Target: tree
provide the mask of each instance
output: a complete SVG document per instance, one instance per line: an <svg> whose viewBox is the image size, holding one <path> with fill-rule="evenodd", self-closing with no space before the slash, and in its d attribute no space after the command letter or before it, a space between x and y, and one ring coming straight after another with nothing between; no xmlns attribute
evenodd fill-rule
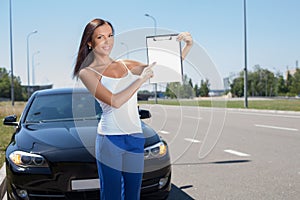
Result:
<svg viewBox="0 0 300 200"><path fill-rule="evenodd" d="M287 73L286 86L288 90L289 93L290 88L291 90L292 80L293 78L289 71Z"/></svg>
<svg viewBox="0 0 300 200"><path fill-rule="evenodd" d="M24 91L21 85L21 82L20 77L14 77L14 90L15 100L20 101L28 100L27 99L27 94L25 90Z"/></svg>
<svg viewBox="0 0 300 200"><path fill-rule="evenodd" d="M291 93L296 95L300 94L300 69L297 68L296 71L293 76L291 81L290 90Z"/></svg>
<svg viewBox="0 0 300 200"><path fill-rule="evenodd" d="M247 94L253 96L274 96L278 94L279 88L280 83L278 77L275 76L274 73L266 69L261 68L258 64L254 66L254 70L253 72L249 71L248 74L248 89ZM244 92L244 72L240 72L240 74L238 78L234 79L233 83L231 85L231 93L236 96L240 97L243 96Z"/></svg>
<svg viewBox="0 0 300 200"><path fill-rule="evenodd" d="M209 93L209 89L210 91L209 86L210 88L209 80L205 80L204 82L202 79L200 88L199 93L199 95L203 97L207 97Z"/></svg>
<svg viewBox="0 0 300 200"><path fill-rule="evenodd" d="M5 98L10 98L10 85L9 74L8 74L6 69L4 68L0 68L0 97Z"/></svg>
<svg viewBox="0 0 300 200"><path fill-rule="evenodd" d="M200 89L197 84L195 84L194 89L195 96L198 97L200 96Z"/></svg>
<svg viewBox="0 0 300 200"><path fill-rule="evenodd" d="M165 94L166 96L171 98L174 99L172 98L177 98L179 97L180 83L178 82L171 82L173 83L168 83L167 86Z"/></svg>
<svg viewBox="0 0 300 200"><path fill-rule="evenodd" d="M232 84L231 85L231 92L233 96L242 97L244 93L244 78L240 76L240 77L234 79Z"/></svg>
<svg viewBox="0 0 300 200"><path fill-rule="evenodd" d="M180 97L183 98L193 98L195 96L193 88L193 84L191 79L189 79L187 75L184 75L183 78L183 84L181 88L181 90Z"/></svg>
<svg viewBox="0 0 300 200"><path fill-rule="evenodd" d="M9 74L5 68L0 68L0 97L5 98L11 98L11 81L9 75ZM14 90L15 100L20 101L26 100L25 99L26 94L22 91L21 82L20 78L18 77L14 77Z"/></svg>
<svg viewBox="0 0 300 200"><path fill-rule="evenodd" d="M285 81L283 76L282 75L278 77L278 85L277 83L278 94L281 95L286 94L288 91L287 84L286 86L286 81Z"/></svg>
<svg viewBox="0 0 300 200"><path fill-rule="evenodd" d="M193 87L192 79L190 77L189 82L190 87Z"/></svg>
<svg viewBox="0 0 300 200"><path fill-rule="evenodd" d="M182 83L178 82L176 82L168 83L167 86L165 94L165 96L169 97L173 99L174 98L193 98L195 95L194 88L193 90L192 80L187 77L187 75L185 75L184 74Z"/></svg>

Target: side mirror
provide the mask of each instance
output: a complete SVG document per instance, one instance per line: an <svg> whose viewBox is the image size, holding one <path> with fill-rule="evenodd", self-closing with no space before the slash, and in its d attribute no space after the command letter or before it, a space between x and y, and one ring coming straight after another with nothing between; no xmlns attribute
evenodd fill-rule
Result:
<svg viewBox="0 0 300 200"><path fill-rule="evenodd" d="M3 121L3 124L6 125L14 126L18 126L17 117L16 115L11 115L6 117L5 117Z"/></svg>
<svg viewBox="0 0 300 200"><path fill-rule="evenodd" d="M150 111L146 110L139 110L140 119L146 119L151 118L151 114Z"/></svg>

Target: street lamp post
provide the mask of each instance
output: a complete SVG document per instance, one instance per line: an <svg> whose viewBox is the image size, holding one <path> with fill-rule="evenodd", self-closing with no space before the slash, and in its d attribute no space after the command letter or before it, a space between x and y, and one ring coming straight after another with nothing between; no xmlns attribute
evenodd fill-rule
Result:
<svg viewBox="0 0 300 200"><path fill-rule="evenodd" d="M12 106L14 106L15 97L14 94L14 82L13 65L13 53L12 36L12 8L11 1L13 0L10 0L9 3L9 16L10 32L10 57L11 73L11 96Z"/></svg>
<svg viewBox="0 0 300 200"><path fill-rule="evenodd" d="M123 42L121 42L121 45L124 45L126 48L126 54L128 60L129 58L129 48L127 44Z"/></svg>
<svg viewBox="0 0 300 200"><path fill-rule="evenodd" d="M245 108L248 108L248 100L247 91L248 89L247 84L248 80L247 67L247 26L246 21L247 23L246 18L246 0L244 0L244 57L245 61L243 62L245 62L244 75L244 105Z"/></svg>
<svg viewBox="0 0 300 200"><path fill-rule="evenodd" d="M33 53L32 56L32 85L35 85L35 64L34 59L35 55L39 54L40 52L41 51L37 51Z"/></svg>
<svg viewBox="0 0 300 200"><path fill-rule="evenodd" d="M30 95L30 87L29 89L30 85L30 77L29 62L29 40L30 36L38 32L36 31L38 30L35 30L31 32L27 35L27 76L28 80L27 93L29 99Z"/></svg>
<svg viewBox="0 0 300 200"><path fill-rule="evenodd" d="M156 19L152 16L146 13L145 15L146 17L150 17L154 22L154 34L156 37L157 33L157 23ZM157 100L157 83L154 83L155 90L154 88L155 94L155 103L157 104L158 103Z"/></svg>
<svg viewBox="0 0 300 200"><path fill-rule="evenodd" d="M150 17L154 22L154 35L157 35L157 23L156 19L152 16L148 14L145 14L146 17Z"/></svg>

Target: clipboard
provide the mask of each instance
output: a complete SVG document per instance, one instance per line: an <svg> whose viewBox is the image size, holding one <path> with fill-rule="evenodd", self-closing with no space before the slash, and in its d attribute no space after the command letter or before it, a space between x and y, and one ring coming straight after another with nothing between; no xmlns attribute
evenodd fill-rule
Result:
<svg viewBox="0 0 300 200"><path fill-rule="evenodd" d="M153 67L154 76L150 79L150 83L157 83L182 82L183 71L182 64L181 47L181 43L176 39L179 34L169 34L167 35L163 35L147 36L146 39L147 49L147 53L148 65L154 62L158 63Z"/></svg>

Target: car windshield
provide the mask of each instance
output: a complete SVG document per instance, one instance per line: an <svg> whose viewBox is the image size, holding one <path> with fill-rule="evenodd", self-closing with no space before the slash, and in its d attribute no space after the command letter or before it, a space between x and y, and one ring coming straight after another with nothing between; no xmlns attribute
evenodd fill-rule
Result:
<svg viewBox="0 0 300 200"><path fill-rule="evenodd" d="M52 121L84 120L93 119L99 119L101 115L102 111L97 101L88 93L74 93L72 94L59 94L43 95L35 97L30 107L27 115L25 121L27 123L49 122Z"/></svg>

